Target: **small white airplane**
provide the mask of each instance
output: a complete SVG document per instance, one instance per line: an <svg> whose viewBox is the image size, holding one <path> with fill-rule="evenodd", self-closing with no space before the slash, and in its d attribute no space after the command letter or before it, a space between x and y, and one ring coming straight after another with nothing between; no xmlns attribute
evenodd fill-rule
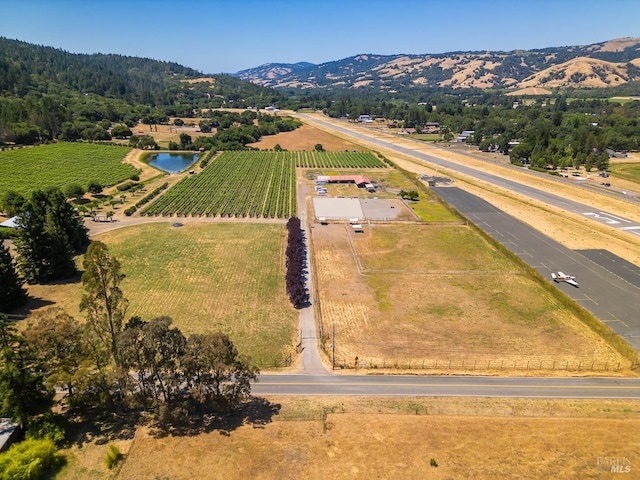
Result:
<svg viewBox="0 0 640 480"><path fill-rule="evenodd" d="M556 282L564 282L576 287L580 287L577 281L575 276L568 275L560 271L556 273L552 272L551 275L552 279Z"/></svg>

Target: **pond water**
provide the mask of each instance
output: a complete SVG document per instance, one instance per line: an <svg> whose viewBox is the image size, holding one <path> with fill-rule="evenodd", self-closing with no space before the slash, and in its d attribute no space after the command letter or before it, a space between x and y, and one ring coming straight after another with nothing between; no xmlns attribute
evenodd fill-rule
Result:
<svg viewBox="0 0 640 480"><path fill-rule="evenodd" d="M199 154L195 153L157 153L159 154L154 154L148 157L148 163L152 166L170 173L178 173L183 171L191 166L198 160Z"/></svg>

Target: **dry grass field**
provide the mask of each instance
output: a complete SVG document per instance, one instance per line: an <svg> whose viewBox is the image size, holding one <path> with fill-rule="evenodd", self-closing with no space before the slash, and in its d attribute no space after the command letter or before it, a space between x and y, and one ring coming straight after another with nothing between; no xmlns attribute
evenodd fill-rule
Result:
<svg viewBox="0 0 640 480"><path fill-rule="evenodd" d="M70 463L56 478L63 480L123 479L132 480L173 479L327 479L432 479L469 478L479 479L609 478L610 467L603 464L605 458L616 458L631 465L631 479L639 467L640 425L638 401L605 401L457 398L372 399L339 397L317 398L304 397L290 398L269 397L269 401L279 412L264 424L247 424L227 430L218 430L193 436L158 437L146 427L139 428L133 440L88 443L64 451ZM115 443L125 455L124 463L116 474L106 471L103 461L109 443ZM438 466L431 466L432 458Z"/></svg>
<svg viewBox="0 0 640 480"><path fill-rule="evenodd" d="M121 286L130 303L127 316L139 315L147 319L168 314L185 334L222 330L228 333L240 351L250 355L258 362L281 357L289 353L297 331L297 313L289 303L284 290L284 251L286 240L286 229L280 224L220 223L185 223L181 228L173 228L171 223L152 223L114 230L92 237L107 244L112 254L119 259L126 277ZM29 293L40 299L36 304L54 304L63 308L80 320L84 316L78 309L82 289L78 278L64 284L37 286L29 286Z"/></svg>
<svg viewBox="0 0 640 480"><path fill-rule="evenodd" d="M316 225L312 230L320 315L326 333L336 328L336 360L352 367L357 356L361 367L420 364L425 361L430 365L437 360L442 367L450 360L463 371L496 369L501 365L524 367L529 362L533 368L548 371L570 362L595 362L599 365L628 365L604 340L582 324L575 313L567 310L514 263L506 258L466 226L400 225L366 225L364 234L354 234L344 225Z"/></svg>
<svg viewBox="0 0 640 480"><path fill-rule="evenodd" d="M276 135L263 137L260 141L248 146L265 150L272 149L277 143L284 149L292 151L313 151L316 144L321 144L326 151L336 151L353 150L364 151L369 150L355 145L351 142L340 138L325 132L312 126L306 124L293 131L280 133Z"/></svg>

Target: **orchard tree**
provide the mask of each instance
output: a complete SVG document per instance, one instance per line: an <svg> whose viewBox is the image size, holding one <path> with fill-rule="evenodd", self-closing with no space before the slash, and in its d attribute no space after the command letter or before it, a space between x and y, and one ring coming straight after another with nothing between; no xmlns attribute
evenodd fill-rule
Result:
<svg viewBox="0 0 640 480"><path fill-rule="evenodd" d="M25 304L27 300L27 294L25 290L22 286L22 280L16 271L14 262L8 249L4 245L4 241L0 238L0 312L6 312L12 309L16 308Z"/></svg>
<svg viewBox="0 0 640 480"><path fill-rule="evenodd" d="M88 326L97 339L109 352L117 367L121 366L117 341L118 335L122 330L128 302L120 288L121 281L126 277L121 271L121 264L116 258L111 256L106 245L98 241L92 241L89 246L83 260L83 267L85 271L81 278L84 290L80 305L80 311L86 311Z"/></svg>

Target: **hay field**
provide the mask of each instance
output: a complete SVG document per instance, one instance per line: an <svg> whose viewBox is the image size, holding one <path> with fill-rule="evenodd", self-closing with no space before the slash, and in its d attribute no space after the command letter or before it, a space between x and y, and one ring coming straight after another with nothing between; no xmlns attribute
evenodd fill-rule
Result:
<svg viewBox="0 0 640 480"><path fill-rule="evenodd" d="M240 352L250 355L259 364L273 365L272 361L289 354L296 335L298 314L286 297L284 285L284 250L286 242L286 230L282 224L220 223L185 223L181 228L173 228L171 223L153 223L117 229L92 237L107 244L112 254L119 259L126 277L122 284L125 297L131 302L126 317L138 315L147 320L157 316L168 315L185 334L222 330L228 333ZM39 299L36 305L54 304L65 309L76 318L83 319L83 314L78 311L82 290L79 277L68 283L29 287L29 293Z"/></svg>
<svg viewBox="0 0 640 480"><path fill-rule="evenodd" d="M379 478L422 479L472 478L478 479L547 478L609 478L610 467L602 463L606 456L630 463L632 475L639 468L638 443L640 424L637 401L604 401L459 398L360 399L341 397L317 398L302 397L294 398L269 397L269 401L279 412L264 424L245 424L229 431L214 431L193 436L156 437L144 427L138 430L133 440L115 442L126 456L122 470L111 476L102 463L108 447L104 441L76 446L65 452L70 464L55 478L79 480L116 478L129 480L163 478L178 480L203 479L365 479ZM438 463L437 468L430 465L432 457Z"/></svg>
<svg viewBox="0 0 640 480"><path fill-rule="evenodd" d="M364 234L354 234L344 225L317 225L312 230L320 316L326 333L336 324L336 361L352 367L357 356L362 367L416 364L439 361L441 366L450 360L455 364L465 362L468 370L492 370L503 362L522 366L529 362L539 368L543 361L544 370L554 370L556 365L592 361L610 365L627 364L607 343L582 324L576 314L567 310L514 263L465 226L401 225L366 225Z"/></svg>

